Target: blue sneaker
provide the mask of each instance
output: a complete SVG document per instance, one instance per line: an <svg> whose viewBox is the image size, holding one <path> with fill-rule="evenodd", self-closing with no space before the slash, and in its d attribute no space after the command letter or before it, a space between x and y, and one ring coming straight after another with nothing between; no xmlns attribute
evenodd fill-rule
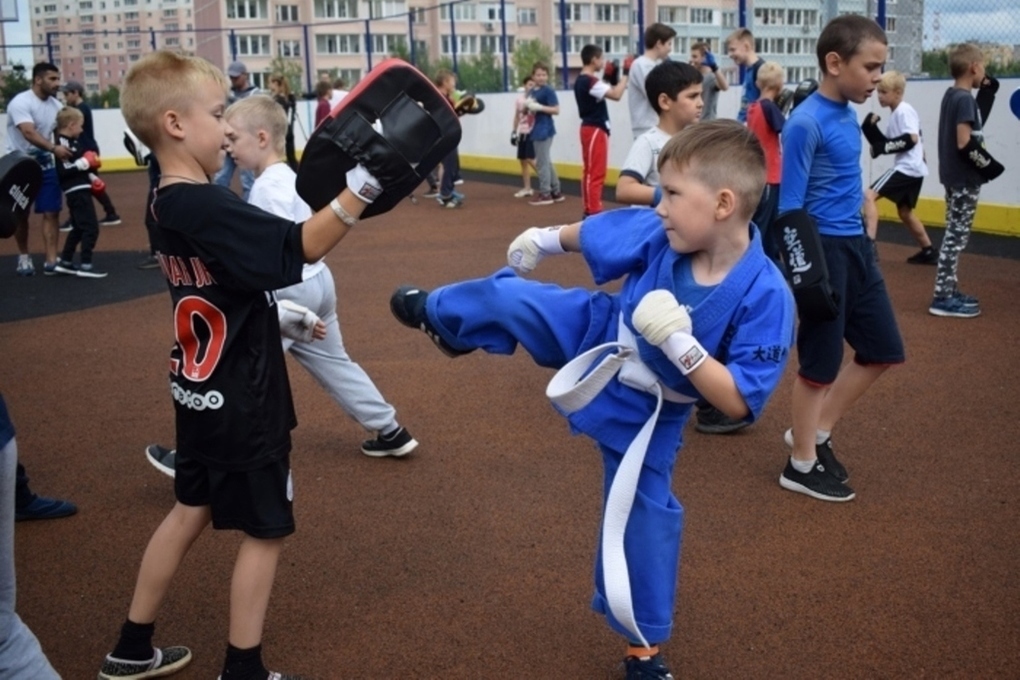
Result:
<svg viewBox="0 0 1020 680"><path fill-rule="evenodd" d="M979 316L981 312L980 308L975 304L967 304L958 296L943 298L934 298L928 310L930 314L942 317L967 318L973 318Z"/></svg>
<svg viewBox="0 0 1020 680"><path fill-rule="evenodd" d="M57 267L57 262L51 263L46 262L43 266L43 274L46 276L52 276L56 275L60 273Z"/></svg>
<svg viewBox="0 0 1020 680"><path fill-rule="evenodd" d="M646 657L629 656L625 658L626 680L675 680L665 663L660 652L652 656Z"/></svg>
<svg viewBox="0 0 1020 680"><path fill-rule="evenodd" d="M978 299L972 296L964 294L958 291L953 296L960 301L964 306L973 307L979 307L979 303Z"/></svg>
<svg viewBox="0 0 1020 680"><path fill-rule="evenodd" d="M23 508L15 508L15 521L54 519L61 518L76 514L78 510L74 504L63 500L36 496L33 501Z"/></svg>

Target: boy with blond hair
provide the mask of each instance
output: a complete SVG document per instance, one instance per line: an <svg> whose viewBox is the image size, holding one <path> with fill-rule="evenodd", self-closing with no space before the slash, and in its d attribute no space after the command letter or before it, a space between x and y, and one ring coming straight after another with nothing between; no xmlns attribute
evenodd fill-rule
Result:
<svg viewBox="0 0 1020 680"><path fill-rule="evenodd" d="M764 60L756 54L754 36L748 28L739 28L731 33L726 40L727 53L737 66L745 69L742 84L742 92L737 119L741 122L746 122L748 106L759 98L760 91L757 85L758 69L764 64Z"/></svg>
<svg viewBox="0 0 1020 680"><path fill-rule="evenodd" d="M174 507L154 533L143 556L131 604L114 650L102 663L99 679L160 677L176 672L192 660L187 647L153 648L155 616L186 553L206 527L243 531L230 588L230 624L221 680L283 680L291 676L268 672L262 661L261 646L264 619L284 537L294 531L290 467L291 431L296 423L288 381L273 290L301 282L303 264L318 261L346 235L369 202L355 193L373 196L382 189L361 164L347 174L347 186L332 203L300 224L264 212L208 179L222 167L229 128L223 119L228 85L221 71L201 58L160 51L145 55L127 72L120 104L128 127L158 158L162 172L152 209L156 220L156 249L174 305L174 335L169 378L176 414L177 448Z"/></svg>
<svg viewBox="0 0 1020 680"><path fill-rule="evenodd" d="M949 55L949 64L954 83L947 90L941 103L938 137L939 173L946 194L946 228L939 251L933 299L928 312L936 316L963 318L973 318L981 313L978 300L961 292L958 287L958 269L959 259L968 242L982 184L997 178L1005 169L985 148L984 129L999 83L985 73L985 55L976 45L965 43L954 48ZM979 91L976 99L970 93L976 87Z"/></svg>
<svg viewBox="0 0 1020 680"><path fill-rule="evenodd" d="M85 119L82 111L74 107L66 107L57 114L55 134L55 142L71 150L71 157L65 161L56 161L56 174L66 198L70 215L71 228L56 264L55 271L64 274L88 278L103 278L108 274L94 267L92 260L99 233L99 224L93 201L94 186L106 186L92 171L99 167L100 161L96 153L83 147L79 142ZM73 259L80 245L80 265L75 265Z"/></svg>
<svg viewBox="0 0 1020 680"><path fill-rule="evenodd" d="M775 261L778 257L778 240L772 229L778 205L782 166L782 157L780 137L785 121L785 117L776 102L785 82L785 74L782 66L776 62L769 61L762 64L758 71L756 84L760 91L759 100L750 103L747 110L747 125L762 145L766 160L766 184L763 195L753 219L762 233L764 247L767 254Z"/></svg>
<svg viewBox="0 0 1020 680"><path fill-rule="evenodd" d="M908 228L920 247L919 252L907 258L907 263L936 265L937 257L924 226L914 212L920 193L924 178L928 173L923 146L918 113L910 104L903 101L906 84L905 76L896 71L886 71L878 84L877 93L880 106L888 107L892 113L885 134L876 126L880 119L875 113L868 113L861 127L871 146L872 158L885 154L896 154L893 167L881 175L865 193L864 214L868 236L873 240L877 239L878 217L877 199L885 198L895 203L900 219Z"/></svg>
<svg viewBox="0 0 1020 680"><path fill-rule="evenodd" d="M561 369L547 390L575 432L583 432L598 442L605 472L601 485L604 508L592 606L626 643L626 677L630 680L673 679L658 645L671 637L684 510L672 493L672 473L683 428L694 402L702 396L734 418L756 420L781 377L792 341L794 310L791 294L779 271L761 249L760 234L748 224L765 182L762 150L748 130L734 121L718 120L687 127L669 140L656 161L664 196L656 208L627 208L605 212L574 224L525 230L508 247L508 267L486 278L447 285L430 292L404 286L391 297L391 309L401 323L425 332L446 355L457 356L479 349L496 354L512 354L520 344L540 366ZM623 279L619 293L570 289L521 278L545 257L567 252L582 253L597 285Z"/></svg>

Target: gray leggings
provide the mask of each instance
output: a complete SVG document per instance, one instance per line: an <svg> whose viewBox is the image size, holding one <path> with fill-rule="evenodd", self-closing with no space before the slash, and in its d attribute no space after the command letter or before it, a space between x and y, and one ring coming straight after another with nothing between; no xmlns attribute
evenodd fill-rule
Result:
<svg viewBox="0 0 1020 680"><path fill-rule="evenodd" d="M534 141L535 159L538 173L539 185L539 194L545 194L560 193L560 183L551 159L551 147L554 139L551 137L547 139L539 141Z"/></svg>
<svg viewBox="0 0 1020 680"><path fill-rule="evenodd" d="M0 677L4 680L60 680L59 676L50 664L43 652L36 637L15 612L16 590L14 551L15 480L17 459L16 439L12 439L0 449Z"/></svg>
<svg viewBox="0 0 1020 680"><path fill-rule="evenodd" d="M946 229L941 244L937 266L934 297L939 298L951 297L958 292L958 278L957 274L960 255L967 245L972 227L980 191L979 187L946 188Z"/></svg>

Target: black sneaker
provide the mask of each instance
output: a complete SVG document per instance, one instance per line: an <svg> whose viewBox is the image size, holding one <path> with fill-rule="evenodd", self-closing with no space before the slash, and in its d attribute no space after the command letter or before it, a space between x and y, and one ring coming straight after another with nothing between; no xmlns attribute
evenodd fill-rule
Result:
<svg viewBox="0 0 1020 680"><path fill-rule="evenodd" d="M96 269L92 263L83 263L78 266L77 276L84 278L104 278L108 275L107 272Z"/></svg>
<svg viewBox="0 0 1020 680"><path fill-rule="evenodd" d="M417 442L404 427L401 427L388 436L380 434L374 439L363 441L361 449L364 454L373 457L401 457L412 451L418 446Z"/></svg>
<svg viewBox="0 0 1020 680"><path fill-rule="evenodd" d="M803 474L794 468L789 457L785 468L779 479L780 486L785 489L805 494L819 500L835 502L844 502L852 500L855 496L854 491L848 486L840 481L822 464L820 460L816 460L811 471Z"/></svg>
<svg viewBox="0 0 1020 680"><path fill-rule="evenodd" d="M68 501L40 496L35 496L29 504L21 508L15 508L15 521L19 522L23 521L55 519L67 517L76 514L78 510L74 504Z"/></svg>
<svg viewBox="0 0 1020 680"><path fill-rule="evenodd" d="M911 264L926 265L937 265L939 254L934 251L932 247L923 248L913 255L907 258L906 262Z"/></svg>
<svg viewBox="0 0 1020 680"><path fill-rule="evenodd" d="M816 444L816 456L839 481L843 483L848 482L848 473L843 465L836 459L831 440L831 436L822 444ZM792 450L794 443L792 428L786 431L784 437L785 442Z"/></svg>
<svg viewBox="0 0 1020 680"><path fill-rule="evenodd" d="M627 656L624 661L627 680L674 680L673 676L665 664L661 652L649 657Z"/></svg>
<svg viewBox="0 0 1020 680"><path fill-rule="evenodd" d="M156 269L160 267L159 259L153 255L149 255L141 261L136 265L137 268L143 270Z"/></svg>
<svg viewBox="0 0 1020 680"><path fill-rule="evenodd" d="M79 272L78 267L71 261L60 259L58 259L55 267L55 271L62 274L77 276Z"/></svg>
<svg viewBox="0 0 1020 680"><path fill-rule="evenodd" d="M560 192L553 192L551 195L553 202L562 202L566 200L566 197Z"/></svg>
<svg viewBox="0 0 1020 680"><path fill-rule="evenodd" d="M428 291L413 287L403 286L396 290L391 297L390 304L391 312L403 325L420 330L425 333L442 352L452 358L468 354L471 350L458 350L447 343L429 323L425 310Z"/></svg>
<svg viewBox="0 0 1020 680"><path fill-rule="evenodd" d="M697 409L696 414L696 423L695 427L697 431L708 434L723 434L735 432L748 426L750 423L745 420L733 419L714 407L706 404L705 406Z"/></svg>
<svg viewBox="0 0 1020 680"><path fill-rule="evenodd" d="M120 225L122 222L121 218L116 214L107 214L103 219L98 222L99 226L113 226Z"/></svg>
<svg viewBox="0 0 1020 680"><path fill-rule="evenodd" d="M846 483L849 477L846 469L836 458L834 454L831 437L822 444L816 445L816 454L817 458L836 479L842 483Z"/></svg>
<svg viewBox="0 0 1020 680"><path fill-rule="evenodd" d="M171 478L175 478L175 463L176 453L175 449L168 449L157 444L153 444L146 447L145 452L146 456L151 464L158 470Z"/></svg>
<svg viewBox="0 0 1020 680"><path fill-rule="evenodd" d="M113 680L119 678L129 678L133 680L160 677L174 673L188 665L192 659L192 653L188 648L181 646L154 648L154 658L144 661L137 661L118 659L108 655L105 659L98 675L99 680Z"/></svg>
<svg viewBox="0 0 1020 680"><path fill-rule="evenodd" d="M66 233L72 231L73 227L71 220L67 220L59 226L59 232Z"/></svg>

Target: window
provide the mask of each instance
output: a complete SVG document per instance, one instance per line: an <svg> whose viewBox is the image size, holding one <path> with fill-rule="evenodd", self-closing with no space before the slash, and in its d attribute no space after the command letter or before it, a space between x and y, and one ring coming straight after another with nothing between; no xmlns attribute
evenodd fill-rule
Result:
<svg viewBox="0 0 1020 680"><path fill-rule="evenodd" d="M492 22L501 22L503 19L502 13L500 5L488 5L483 7L482 20ZM507 4L508 21L511 21L515 13L514 6L508 2Z"/></svg>
<svg viewBox="0 0 1020 680"><path fill-rule="evenodd" d="M460 3L453 6L453 17L455 21L466 20L472 21L477 20L476 6L473 4ZM449 21L450 17L450 5L445 4L440 6L440 19Z"/></svg>
<svg viewBox="0 0 1020 680"><path fill-rule="evenodd" d="M609 54L625 54L628 50L628 36L611 36L602 35L594 37L593 44L597 45L602 48L604 53Z"/></svg>
<svg viewBox="0 0 1020 680"><path fill-rule="evenodd" d="M725 11L721 13L722 19L722 24L723 28L732 29L737 28L737 23L736 12L730 11Z"/></svg>
<svg viewBox="0 0 1020 680"><path fill-rule="evenodd" d="M95 42L82 42L82 51L95 51Z"/></svg>
<svg viewBox="0 0 1020 680"><path fill-rule="evenodd" d="M138 49L141 47L141 43L140 39L129 39L125 42L128 49Z"/></svg>
<svg viewBox="0 0 1020 680"><path fill-rule="evenodd" d="M602 23L627 23L629 20L629 8L627 5L613 4L595 4L595 21Z"/></svg>
<svg viewBox="0 0 1020 680"><path fill-rule="evenodd" d="M280 23L295 23L299 22L299 18L298 5L276 5L276 21Z"/></svg>
<svg viewBox="0 0 1020 680"><path fill-rule="evenodd" d="M301 41L297 40L279 40L277 43L277 55L280 57L301 57Z"/></svg>
<svg viewBox="0 0 1020 680"><path fill-rule="evenodd" d="M266 55L270 54L270 35L246 35L242 34L236 36L237 50L238 54L247 56Z"/></svg>
<svg viewBox="0 0 1020 680"><path fill-rule="evenodd" d="M360 35L340 35L328 34L328 35L316 35L316 54L358 54L361 52L360 47Z"/></svg>
<svg viewBox="0 0 1020 680"><path fill-rule="evenodd" d="M124 3L123 3L125 7L136 7L138 4L138 0L124 0Z"/></svg>
<svg viewBox="0 0 1020 680"><path fill-rule="evenodd" d="M535 8L519 8L517 12L517 23L521 25L537 25L537 12Z"/></svg>
<svg viewBox="0 0 1020 680"><path fill-rule="evenodd" d="M231 19L264 19L268 18L267 6L265 0L227 0L227 17Z"/></svg>
<svg viewBox="0 0 1020 680"><path fill-rule="evenodd" d="M478 54L478 36L474 35L457 35L456 45L457 55L470 54ZM447 35L441 36L441 50L443 54L452 54L451 43L451 36Z"/></svg>
<svg viewBox="0 0 1020 680"><path fill-rule="evenodd" d="M714 24L714 10L707 8L690 8L690 24Z"/></svg>
<svg viewBox="0 0 1020 680"><path fill-rule="evenodd" d="M357 0L315 0L314 7L314 18L357 18Z"/></svg>
<svg viewBox="0 0 1020 680"><path fill-rule="evenodd" d="M385 17L391 17L397 15L402 15L407 12L404 0L372 0L371 5L371 16L376 18Z"/></svg>
<svg viewBox="0 0 1020 680"><path fill-rule="evenodd" d="M84 1L79 3L79 10L93 10L93 3L90 1Z"/></svg>
<svg viewBox="0 0 1020 680"><path fill-rule="evenodd" d="M56 4L43 5L43 13L56 13L58 8Z"/></svg>
<svg viewBox="0 0 1020 680"><path fill-rule="evenodd" d="M347 85L348 89L352 88L361 78L361 69L339 69L338 73L338 77L344 80Z"/></svg>
<svg viewBox="0 0 1020 680"><path fill-rule="evenodd" d="M139 13L136 11L132 11L130 12L125 12L124 17L125 21L139 21Z"/></svg>
<svg viewBox="0 0 1020 680"><path fill-rule="evenodd" d="M486 35L480 37L480 50L483 52L489 52L495 54L502 54L502 35ZM507 52L513 53L514 49L514 35L508 35L507 38L508 47Z"/></svg>
<svg viewBox="0 0 1020 680"><path fill-rule="evenodd" d="M888 33L894 33L896 30L896 17L887 17L886 22L885 31ZM891 53L890 56L891 59Z"/></svg>
<svg viewBox="0 0 1020 680"><path fill-rule="evenodd" d="M139 54L131 54L133 55L129 55L129 62L135 62L139 60L141 55Z"/></svg>
<svg viewBox="0 0 1020 680"><path fill-rule="evenodd" d="M372 51L377 54L382 53L391 53L397 50L398 45L406 48L406 36L398 34L372 34Z"/></svg>
<svg viewBox="0 0 1020 680"><path fill-rule="evenodd" d="M45 26L56 26L60 23L58 18L47 18L43 21ZM92 16L88 14L87 19L84 15L81 19L82 23L92 23Z"/></svg>
<svg viewBox="0 0 1020 680"><path fill-rule="evenodd" d="M98 78L98 70L94 69L85 69L84 74L85 78L90 78L94 79Z"/></svg>
<svg viewBox="0 0 1020 680"><path fill-rule="evenodd" d="M565 19L569 22L591 22L591 5L586 3L585 4L573 2L569 2L563 6L566 14ZM559 5L555 3L553 19L559 21Z"/></svg>
<svg viewBox="0 0 1020 680"><path fill-rule="evenodd" d="M658 21L665 24L683 24L687 23L687 7L660 7L658 10Z"/></svg>
<svg viewBox="0 0 1020 680"><path fill-rule="evenodd" d="M887 60L890 62L894 60L895 56L895 47L891 45L889 47L888 45Z"/></svg>
<svg viewBox="0 0 1020 680"><path fill-rule="evenodd" d="M177 14L177 9L165 9L162 14L163 18L176 18Z"/></svg>

